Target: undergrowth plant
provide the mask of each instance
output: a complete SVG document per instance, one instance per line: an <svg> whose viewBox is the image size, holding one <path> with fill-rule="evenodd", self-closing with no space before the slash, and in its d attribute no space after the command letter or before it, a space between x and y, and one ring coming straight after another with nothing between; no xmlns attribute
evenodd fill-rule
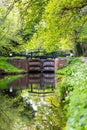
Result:
<svg viewBox="0 0 87 130"><path fill-rule="evenodd" d="M62 69L57 71L57 73L64 75L59 85L60 89L61 95L63 99L66 104L65 107L67 110L67 119L66 130L87 130L87 65L78 59L72 59L74 60L70 61L66 67Z"/></svg>
<svg viewBox="0 0 87 130"><path fill-rule="evenodd" d="M24 72L24 70L20 69L17 68L8 62L8 59L10 58L6 57L0 57L0 68L4 70L6 72Z"/></svg>

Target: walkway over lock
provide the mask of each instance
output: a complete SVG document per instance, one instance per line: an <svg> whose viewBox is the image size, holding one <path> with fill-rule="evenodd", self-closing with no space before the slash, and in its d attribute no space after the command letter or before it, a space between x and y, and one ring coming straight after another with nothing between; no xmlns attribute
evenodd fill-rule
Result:
<svg viewBox="0 0 87 130"><path fill-rule="evenodd" d="M67 53L67 54L60 52L62 53L58 52L60 53L56 52L54 52L46 53L45 51L41 50L34 50L26 53L24 52L18 54L12 53L9 54L10 57L20 56L21 57L26 57L28 59L50 59L48 58L54 59L58 57L63 57L70 56L70 53Z"/></svg>

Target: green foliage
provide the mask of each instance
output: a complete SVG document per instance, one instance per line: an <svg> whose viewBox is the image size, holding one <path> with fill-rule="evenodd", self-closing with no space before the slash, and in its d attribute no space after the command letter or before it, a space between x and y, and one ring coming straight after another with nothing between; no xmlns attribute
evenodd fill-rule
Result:
<svg viewBox="0 0 87 130"><path fill-rule="evenodd" d="M55 96L51 96L46 98L46 100L47 104L48 104L50 105L46 105L39 106L39 110L38 115L36 118L36 130L43 130L41 129L50 130L54 130L52 129L59 130L63 130L63 129L65 125L66 120L64 110L63 112L63 107L61 103L62 102L59 102L58 98L59 98L57 93L55 93Z"/></svg>
<svg viewBox="0 0 87 130"><path fill-rule="evenodd" d="M87 14L86 16L87 8L86 9L87 2L84 0L59 0L61 1L53 0L31 0L15 1L9 0L6 5L0 6L0 52L4 54L6 54L10 52L19 52L27 50L40 48L44 49L48 52L56 51L61 50L70 50L71 48L78 52L78 51L79 50L74 48L78 48L77 43L86 42L87 37L86 36L87 29L86 28ZM84 53L85 52L79 52L80 55Z"/></svg>
<svg viewBox="0 0 87 130"><path fill-rule="evenodd" d="M80 37L79 41L82 42L87 43L86 41L87 39L87 23L85 23L82 28L80 33Z"/></svg>
<svg viewBox="0 0 87 130"><path fill-rule="evenodd" d="M82 2L82 0L79 1L75 0L77 1L72 0L74 1L67 0L69 1L63 0L59 1L55 0L53 1L49 1L46 7L45 6L45 11L42 16L42 18L40 22L38 27L37 32L35 32L33 36L29 42L28 41L29 45L28 49L29 48L43 48L48 52L61 50L68 50L72 48L73 50L76 46L78 41L81 42L81 38L83 42L84 40L85 39L81 37L87 34L85 33L84 35L81 30L82 30L82 27L84 31L83 25L87 22L86 21L87 17L85 13L85 16L84 13L83 9L86 5L87 4L85 1L83 5ZM75 49L75 51L79 51L77 50ZM74 32L76 31L77 33ZM35 44L36 43L38 44Z"/></svg>
<svg viewBox="0 0 87 130"><path fill-rule="evenodd" d="M65 107L68 111L68 116L67 114L68 120L66 126L67 126L66 129L69 130L69 129L76 130L86 130L87 124L86 120L87 120L86 112L87 112L86 108L87 104L86 101L87 103L87 89L86 91L87 83L87 66L81 61L77 59L76 59L71 62L70 62L68 66L63 69L58 71L59 72L64 74L65 76L64 80L63 78L61 85L60 83L60 90L62 94L63 98L64 100L65 98L65 102L68 103Z"/></svg>
<svg viewBox="0 0 87 130"><path fill-rule="evenodd" d="M8 85L13 81L22 76L18 75L16 76L6 76L2 79L0 79L0 89L7 89Z"/></svg>
<svg viewBox="0 0 87 130"><path fill-rule="evenodd" d="M7 72L23 72L23 70L21 69L19 69L12 65L8 62L8 58L4 57L0 57L0 68L4 69L6 73Z"/></svg>
<svg viewBox="0 0 87 130"><path fill-rule="evenodd" d="M0 123L1 121L0 125L0 129L3 130L7 129L8 130L16 130L14 129L18 130L22 130L26 128L26 125L28 129L29 122L30 123L33 117L33 110L31 106L25 102L24 103L23 98L19 92L16 96L17 97L12 98L8 97L8 95L5 96L1 95L0 96ZM25 106L26 107L28 107L28 111L26 112ZM26 113L27 113L27 115L22 115ZM30 118L27 118L28 115ZM27 124L28 122L28 125Z"/></svg>
<svg viewBox="0 0 87 130"><path fill-rule="evenodd" d="M65 76L69 76L73 74L73 72L77 71L76 70L76 67L79 67L77 66L83 63L80 59L76 58L72 59L69 59L67 63L64 68L57 71L57 73L67 75Z"/></svg>
<svg viewBox="0 0 87 130"><path fill-rule="evenodd" d="M46 4L47 0L41 0L43 1L40 0L36 1L38 0L34 0L30 1L31 0L25 0L25 1L20 4L22 5L19 5L20 13L20 14L22 18L22 22L21 20L22 24L21 33L20 33L25 41L29 40L37 30L39 22L40 22L42 15L42 14L44 11L44 7Z"/></svg>
<svg viewBox="0 0 87 130"><path fill-rule="evenodd" d="M19 21L19 17L18 19L19 15L18 10L15 4L15 1L10 1L12 0L8 1L6 5L3 5L3 3L0 7L2 11L3 8L4 12L1 11L0 13L1 17L0 22L1 20L0 25L0 53L5 54L7 54L11 52L17 52L19 47L22 43L22 38L17 35L17 31L20 26Z"/></svg>

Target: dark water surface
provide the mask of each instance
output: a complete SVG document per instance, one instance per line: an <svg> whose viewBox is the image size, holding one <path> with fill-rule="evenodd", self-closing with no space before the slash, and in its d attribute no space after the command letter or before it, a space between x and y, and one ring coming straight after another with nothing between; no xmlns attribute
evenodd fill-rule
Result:
<svg viewBox="0 0 87 130"><path fill-rule="evenodd" d="M58 86L57 84L58 80L55 76L55 73L31 73L31 74L11 76L0 76L0 130L55 130L61 130L64 128L65 122L65 118L63 110L63 108L59 95L59 91Z"/></svg>

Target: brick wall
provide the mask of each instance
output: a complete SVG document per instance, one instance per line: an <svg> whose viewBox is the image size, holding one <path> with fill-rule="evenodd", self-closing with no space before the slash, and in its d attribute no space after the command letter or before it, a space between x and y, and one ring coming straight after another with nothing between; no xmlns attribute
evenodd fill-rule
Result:
<svg viewBox="0 0 87 130"><path fill-rule="evenodd" d="M9 59L9 62L16 67L22 69L26 71L24 72L28 72L28 60L24 59Z"/></svg>
<svg viewBox="0 0 87 130"><path fill-rule="evenodd" d="M9 59L9 62L18 68L23 69L26 71L24 72L29 72L29 68L30 70L29 65L29 60L23 59ZM67 63L67 59L60 59L56 58L55 61L55 70L62 68L64 65L65 64ZM38 69L33 69L36 70ZM35 67L34 66L34 68L35 68ZM40 69L39 68L39 70L40 70Z"/></svg>
<svg viewBox="0 0 87 130"><path fill-rule="evenodd" d="M62 68L67 62L67 59L60 59L56 58L55 61L55 70Z"/></svg>

